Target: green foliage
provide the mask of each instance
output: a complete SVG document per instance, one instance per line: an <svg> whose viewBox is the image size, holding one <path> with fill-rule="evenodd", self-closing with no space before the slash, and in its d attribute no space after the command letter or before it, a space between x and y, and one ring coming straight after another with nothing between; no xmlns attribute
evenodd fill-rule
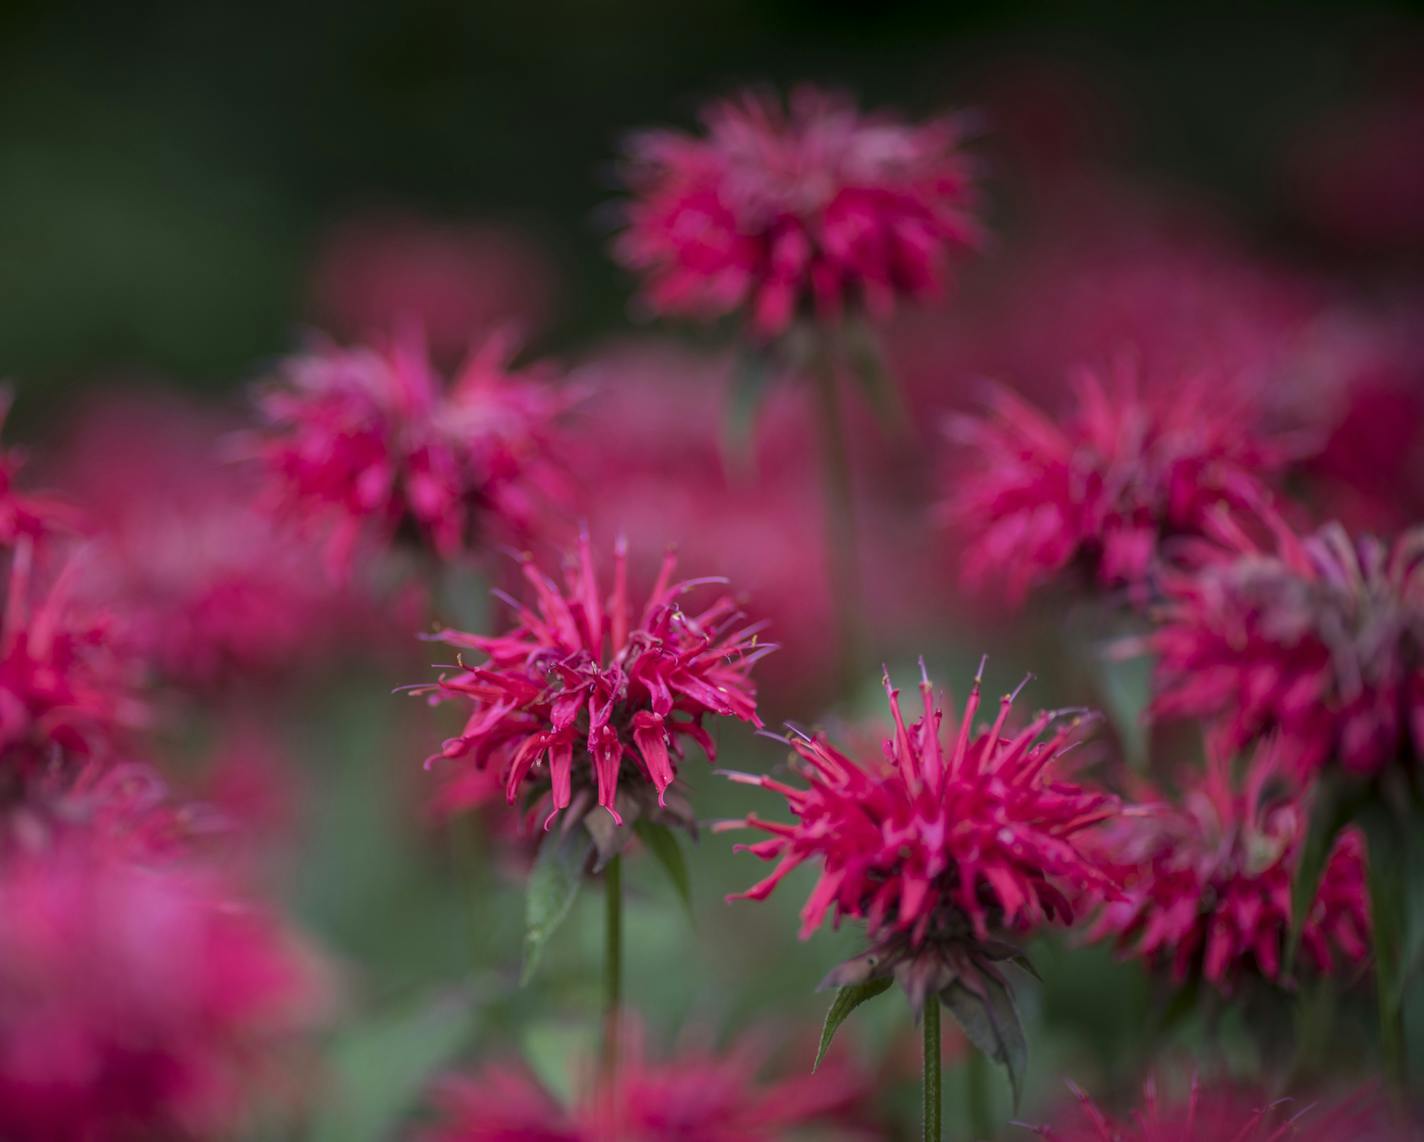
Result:
<svg viewBox="0 0 1424 1142"><path fill-rule="evenodd" d="M529 878L525 900L524 956L520 985L528 983L536 970L548 941L570 913L582 883L584 869L593 848L593 840L584 829L573 829L566 833L555 830L545 835Z"/></svg>
<svg viewBox="0 0 1424 1142"><path fill-rule="evenodd" d="M893 984L890 978L872 980L840 989L826 1015L815 1060L813 1064L813 1071L818 1068L830 1046L839 1027L857 1007L887 990Z"/></svg>
<svg viewBox="0 0 1424 1142"><path fill-rule="evenodd" d="M1009 1077L1016 1110L1020 1103L1027 1069L1028 1051L1026 1036L1011 992L1004 984L987 975L982 975L978 981L982 990L974 990L958 980L940 993L940 998L974 1046L990 1059L1004 1067Z"/></svg>

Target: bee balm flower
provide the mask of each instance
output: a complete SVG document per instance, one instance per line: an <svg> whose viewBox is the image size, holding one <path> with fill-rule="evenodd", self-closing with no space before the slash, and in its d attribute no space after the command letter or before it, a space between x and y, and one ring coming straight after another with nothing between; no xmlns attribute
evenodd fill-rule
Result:
<svg viewBox="0 0 1424 1142"><path fill-rule="evenodd" d="M626 266L644 275L646 300L657 312L713 318L743 310L756 333L770 338L783 332L802 312L833 320L850 308L884 317L901 299L922 299L940 291L946 255L975 241L976 227L968 216L970 181L958 124L946 119L913 126L886 116L865 116L848 101L811 88L794 91L786 111L773 99L751 94L715 105L704 113L705 135L650 131L634 140L628 179L634 196L615 252Z"/></svg>
<svg viewBox="0 0 1424 1142"><path fill-rule="evenodd" d="M623 544L615 550L612 591L605 595L600 587L587 535L566 567L563 586L543 574L527 556L520 566L535 600L529 605L510 599L517 625L503 636L484 636L446 629L434 637L452 647L482 652L485 662L458 670L416 691L470 702L473 708L462 733L446 742L437 758L500 771L510 804L523 792L548 805L546 828L558 813L571 809L581 818L596 802L621 825L626 814L680 809L667 803L685 738L696 742L711 760L715 749L702 721L708 716L730 717L759 726L751 666L773 648L758 641L759 625L747 625L730 595L721 594L701 610L684 610L683 600L696 589L722 580L674 581L675 558L669 553L641 611L632 609ZM622 769L625 758L635 763L632 775Z"/></svg>
<svg viewBox="0 0 1424 1142"><path fill-rule="evenodd" d="M1075 712L1041 712L1014 734L1006 730L1014 695L1003 697L996 719L988 729L974 726L981 696L978 677L949 745L941 739L942 713L922 669L922 717L907 727L896 690L885 680L894 727L879 758L853 759L820 738L792 738L793 766L803 785L761 776L733 776L784 796L795 820L786 824L753 816L721 827L749 827L769 834L769 839L737 848L777 864L770 876L734 899L765 899L792 869L808 863L819 867L819 879L801 914L803 939L830 917L865 920L872 951L834 971L827 983L843 985L894 974L917 1008L926 996L960 982L974 991L981 972L999 978L992 962L1019 954L996 934L1027 931L1048 923L1074 920L1072 898L1093 888L1111 896L1112 884L1080 845L1084 832L1116 811L1113 798L1070 783L1055 772L1084 722Z"/></svg>

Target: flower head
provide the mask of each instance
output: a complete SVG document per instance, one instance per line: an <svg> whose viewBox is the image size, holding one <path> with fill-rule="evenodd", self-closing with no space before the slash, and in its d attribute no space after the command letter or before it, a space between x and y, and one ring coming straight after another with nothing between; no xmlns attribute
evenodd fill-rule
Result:
<svg viewBox="0 0 1424 1142"><path fill-rule="evenodd" d="M1279 741L1268 741L1254 752L1238 780L1224 755L1210 756L1204 776L1177 804L1157 803L1117 818L1096 839L1105 866L1113 869L1121 895L1104 905L1090 936L1113 939L1124 952L1167 967L1178 985L1198 977L1227 992L1246 975L1284 983L1284 957L1292 919L1292 887L1305 839L1308 817L1306 800L1288 782L1289 769ZM1319 974L1361 967L1369 959L1370 933L1362 837L1353 829L1339 835L1326 863L1318 893L1300 930L1302 964Z"/></svg>
<svg viewBox="0 0 1424 1142"><path fill-rule="evenodd" d="M1415 528L1389 543L1369 537L1353 537L1334 524L1301 538L1278 519L1271 519L1275 545L1262 544L1224 517L1212 529L1219 544L1198 548L1196 566L1163 577L1164 598L1150 647L1158 654L1156 715L1212 718L1219 748L1233 752L1265 733L1278 733L1299 773L1308 775L1334 763L1355 774L1373 775L1400 758L1424 759L1424 528Z"/></svg>
<svg viewBox="0 0 1424 1142"><path fill-rule="evenodd" d="M1173 384L1149 383L1122 367L1103 377L1085 370L1076 377L1074 412L1063 422L1005 390L998 390L986 415L955 419L951 436L968 450L953 465L954 482L944 513L968 541L963 573L970 584L998 583L1012 602L1076 562L1103 586L1140 588L1156 565L1164 539L1201 534L1208 514L1218 509L1255 510L1271 499L1266 479L1286 464L1290 450L1261 432L1243 395L1201 373L1183 377Z"/></svg>
<svg viewBox="0 0 1424 1142"><path fill-rule="evenodd" d="M682 1142L771 1142L795 1131L821 1126L819 1137L844 1139L869 1136L854 1126L868 1093L868 1083L842 1058L832 1057L815 1073L767 1080L764 1045L752 1038L719 1052L695 1043L664 1062L647 1057L641 1034L632 1034L609 1086L587 1085L572 1105L562 1105L522 1068L506 1065L489 1065L473 1076L450 1076L438 1088L436 1096L440 1122L421 1137L421 1142L660 1142L674 1137Z"/></svg>
<svg viewBox="0 0 1424 1142"><path fill-rule="evenodd" d="M676 559L669 553L641 611L631 607L624 545L615 548L612 590L606 596L600 588L590 544L585 533L559 585L525 556L520 566L535 601L528 605L509 598L517 624L503 636L483 636L447 629L433 637L455 648L477 650L486 656L485 663L460 669L419 690L438 699L458 698L474 706L462 733L446 742L436 758L499 770L510 803L523 791L548 802L547 828L555 815L572 807L580 817L596 803L622 824L624 811L645 812L645 794L655 795L658 808L666 810L684 738L697 742L711 760L715 747L702 722L708 716L731 717L760 726L750 669L771 647L758 640L759 624L748 625L730 594L721 594L700 611L684 610L683 600L694 590L723 580L673 581ZM636 764L632 781L619 775L625 757Z"/></svg>
<svg viewBox="0 0 1424 1142"><path fill-rule="evenodd" d="M900 300L929 297L940 290L946 254L974 242L977 230L967 214L970 195L969 167L960 151L961 129L949 119L915 125L859 112L849 101L809 87L794 92L785 111L776 100L752 94L712 106L703 116L706 134L697 136L668 131L643 134L633 142L629 180L634 196L616 252L624 264L644 275L648 304L663 313L716 317L742 310L758 334L775 337L803 312L832 320L848 309L862 308L882 317Z"/></svg>
<svg viewBox="0 0 1424 1142"><path fill-rule="evenodd" d="M419 336L405 335L383 349L324 347L286 363L283 385L269 389L259 401L268 428L254 446L272 478L278 503L299 519L330 527L330 554L338 567L345 567L363 534L389 539L403 530L445 559L463 552L481 535L521 536L560 483L550 457L555 422L569 398L539 375L511 371L509 338L493 337L472 354L448 387L437 373Z"/></svg>
<svg viewBox="0 0 1424 1142"><path fill-rule="evenodd" d="M771 822L752 815L723 827L750 827L770 834L769 839L737 848L778 864L767 878L735 898L764 899L791 870L810 861L820 866L820 877L802 912L802 938L809 936L829 916L865 920L873 945L871 955L844 967L831 981L846 983L863 968L882 974L895 970L917 1005L928 990L942 991L944 970L971 975L961 953L979 961L1018 954L992 934L1073 921L1071 897L1093 888L1111 894L1111 882L1079 845L1084 831L1112 815L1114 799L1068 782L1055 771L1081 729L1079 712L1042 712L1013 734L1006 729L1015 695L1004 695L992 727L975 727L982 687L977 676L961 721L948 746L941 740L942 711L922 670L923 716L907 727L896 690L885 680L895 730L878 758L858 761L821 739L797 735L790 742L801 787L763 776L735 775L736 779L783 795L795 819L792 823ZM927 959L947 948L952 963L943 968Z"/></svg>
<svg viewBox="0 0 1424 1142"><path fill-rule="evenodd" d="M205 874L180 868L147 869L78 842L36 856L18 856L0 867L0 1134L17 1142L84 1142L93 1138L228 1137L242 1120L262 1073L262 1054L313 1019L321 995L314 961L267 912L236 901L222 884Z"/></svg>

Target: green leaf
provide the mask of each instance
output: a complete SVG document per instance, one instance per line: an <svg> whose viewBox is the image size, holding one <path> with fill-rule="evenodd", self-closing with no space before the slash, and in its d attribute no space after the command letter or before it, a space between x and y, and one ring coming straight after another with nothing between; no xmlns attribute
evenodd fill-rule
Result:
<svg viewBox="0 0 1424 1142"><path fill-rule="evenodd" d="M319 1102L321 1108L308 1136L312 1142L375 1142L395 1136L398 1125L424 1094L435 1074L444 1068L469 1039L473 1023L474 998L465 992L447 992L401 1010L360 1023L336 1041L328 1056L331 1090Z"/></svg>
<svg viewBox="0 0 1424 1142"><path fill-rule="evenodd" d="M569 914L583 880L583 870L594 845L592 839L584 829L574 829L565 834L555 830L545 835L529 878L526 895L524 951L521 985L527 984L536 970L547 942Z"/></svg>
<svg viewBox="0 0 1424 1142"><path fill-rule="evenodd" d="M1027 1042L1012 994L1004 984L987 975L981 975L980 982L983 988L982 995L958 980L942 991L940 997L973 1045L989 1058L1005 1068L1011 1085L1015 1110L1019 1107L1028 1060Z"/></svg>
<svg viewBox="0 0 1424 1142"><path fill-rule="evenodd" d="M1136 771L1145 771L1148 761L1148 734L1145 713L1152 694L1152 679L1154 659L1149 655L1123 657L1108 647L1096 654L1094 660L1104 709L1121 744L1126 761Z"/></svg>
<svg viewBox="0 0 1424 1142"><path fill-rule="evenodd" d="M1333 783L1321 780L1312 810L1305 840L1292 884L1291 911L1291 925L1286 946L1284 972L1288 977L1293 970L1305 921L1315 902L1330 852L1339 833L1356 814L1359 805L1353 797L1343 796Z"/></svg>
<svg viewBox="0 0 1424 1142"><path fill-rule="evenodd" d="M690 876L687 864L676 834L669 827L646 820L639 820L634 825L634 830L666 873L685 909L690 921L694 915L693 911Z"/></svg>
<svg viewBox="0 0 1424 1142"><path fill-rule="evenodd" d="M1382 1048L1392 1070L1402 1065L1402 1042L1399 1037L1404 980L1405 925L1407 853L1398 823L1385 805L1375 801L1364 807L1357 818L1366 835L1368 852L1367 863L1371 923Z"/></svg>
<svg viewBox="0 0 1424 1142"><path fill-rule="evenodd" d="M883 993L891 986L893 981L888 978L880 978L840 989L827 1013L813 1067L813 1072L819 1067L839 1027L855 1008Z"/></svg>

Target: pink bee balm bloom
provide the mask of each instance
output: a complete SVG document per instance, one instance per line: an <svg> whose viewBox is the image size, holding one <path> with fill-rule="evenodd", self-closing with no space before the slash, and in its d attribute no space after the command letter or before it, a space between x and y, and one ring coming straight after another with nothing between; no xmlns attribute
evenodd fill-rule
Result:
<svg viewBox="0 0 1424 1142"><path fill-rule="evenodd" d="M499 770L510 804L523 791L548 802L547 828L555 815L572 807L580 818L597 802L621 825L624 813L647 811L645 792L654 793L658 809L679 809L667 803L684 739L691 738L712 759L715 746L702 724L707 715L736 718L760 727L750 667L773 647L759 642L760 624L747 625L731 595L721 594L699 612L683 610L683 599L698 587L725 582L719 579L673 581L676 559L669 553L641 611L631 609L624 545L615 548L612 592L605 596L599 584L587 535L566 567L562 588L525 556L520 567L535 599L531 606L508 598L517 625L503 636L482 636L447 629L433 637L455 648L479 650L487 659L418 689L440 699L468 700L474 707L462 733L446 742L436 758ZM636 776L619 778L624 757L634 760Z"/></svg>
<svg viewBox="0 0 1424 1142"><path fill-rule="evenodd" d="M865 116L848 100L808 87L795 90L785 111L776 99L750 94L711 106L704 114L705 135L650 131L633 140L628 180L634 196L615 253L627 267L644 275L646 301L657 312L712 318L742 310L757 334L770 337L781 333L803 312L833 321L849 308L884 317L900 299L920 300L940 292L947 254L976 242L977 230L967 213L971 194L969 166L960 150L962 128L949 118L913 126L886 116Z"/></svg>
<svg viewBox="0 0 1424 1142"><path fill-rule="evenodd" d="M1124 1118L1112 1118L1083 1091L1070 1082L1069 1087L1077 1101L1077 1111L1050 1125L1028 1128L1048 1142L1297 1142L1336 1142L1347 1138L1361 1142L1386 1142L1413 1136L1393 1129L1379 1099L1369 1092L1325 1105L1289 1099L1275 1099L1226 1084L1204 1088L1195 1078L1186 1099L1162 1100L1153 1081L1147 1083L1140 1107Z"/></svg>
<svg viewBox="0 0 1424 1142"><path fill-rule="evenodd" d="M1103 906L1090 937L1112 939L1123 952L1168 968L1177 985L1198 977L1227 993L1246 975L1286 984L1283 962L1292 919L1292 886L1304 843L1309 814L1305 798L1282 782L1289 770L1278 740L1258 747L1240 781L1234 780L1227 755L1211 755L1201 781L1176 805L1158 803L1117 819L1097 837L1104 865L1113 869L1121 895ZM1317 895L1301 929L1301 963L1318 973L1359 969L1369 960L1370 931L1363 842L1357 830L1346 830L1334 842Z"/></svg>
<svg viewBox="0 0 1424 1142"><path fill-rule="evenodd" d="M312 1021L322 993L315 962L268 913L235 901L217 881L196 872L141 867L77 843L33 857L16 857L0 870L0 1135L14 1142L90 1142L97 1139L230 1137L237 1133L262 1079L280 1079L281 1070L262 1071L273 1047Z"/></svg>
<svg viewBox="0 0 1424 1142"><path fill-rule="evenodd" d="M420 1142L665 1142L773 1142L811 1129L815 1138L840 1139L880 1137L860 1124L869 1092L867 1080L844 1059L833 1055L816 1073L767 1080L765 1051L756 1039L743 1040L722 1053L696 1044L665 1061L649 1059L639 1034L633 1034L609 1086L586 1085L572 1105L563 1105L521 1067L489 1065L473 1076L449 1076L436 1090L439 1123L419 1136Z"/></svg>
<svg viewBox="0 0 1424 1142"><path fill-rule="evenodd" d="M1300 774L1308 775L1335 763L1353 774L1372 775L1400 758L1424 759L1424 528L1415 528L1389 543L1369 537L1353 537L1334 524L1303 538L1273 518L1274 550L1260 544L1234 523L1222 518L1213 530L1222 546L1201 548L1200 566L1164 577L1164 599L1150 644L1158 656L1155 715L1214 719L1214 736L1222 750L1237 750L1264 733L1278 733Z"/></svg>
<svg viewBox="0 0 1424 1142"><path fill-rule="evenodd" d="M479 535L522 536L561 482L550 458L554 424L570 399L540 374L514 371L507 365L512 348L507 337L493 337L471 355L447 387L435 370L419 336L405 335L380 349L325 346L286 363L282 385L268 389L259 400L267 428L254 447L270 473L277 502L298 519L330 528L330 554L337 568L349 563L358 540L369 533L387 541L403 531L448 559L468 549Z"/></svg>
<svg viewBox="0 0 1424 1142"><path fill-rule="evenodd" d="M111 624L105 617L82 613L70 604L76 565L72 561L40 597L34 598L32 549L26 540L14 553L0 634L0 805L13 800L49 771L107 755L145 715L137 695L133 668L113 646Z"/></svg>
<svg viewBox="0 0 1424 1142"><path fill-rule="evenodd" d="M997 584L1012 603L1075 563L1103 586L1141 588L1157 564L1162 543L1170 537L1201 535L1208 514L1220 508L1251 511L1271 500L1267 479L1286 465L1291 451L1265 435L1245 396L1205 374L1187 375L1170 384L1145 382L1129 369L1118 369L1104 377L1084 369L1076 376L1073 411L1059 420L1004 389L997 390L987 414L953 420L950 435L967 453L956 458L945 516L965 538L964 578L970 585Z"/></svg>
<svg viewBox="0 0 1424 1142"><path fill-rule="evenodd" d="M767 840L737 847L777 866L766 879L732 899L765 899L793 869L810 862L819 866L819 879L802 911L801 937L806 938L830 916L865 920L873 946L871 953L833 973L828 983L845 984L894 972L917 1007L929 991L942 991L959 975L973 987L971 967L954 954L943 968L933 960L946 948L967 948L978 971L995 971L981 961L1017 956L1017 949L990 935L1004 930L1026 932L1050 922L1071 923L1075 913L1070 898L1093 889L1111 895L1112 883L1080 845L1085 832L1115 812L1115 799L1068 782L1055 772L1084 722L1075 712L1041 712L1013 735L1006 728L1015 695L1004 695L992 727L975 727L982 686L977 676L961 721L948 746L941 741L942 712L922 668L922 717L906 727L896 690L885 680L894 727L880 758L852 759L819 737L793 737L793 766L804 787L763 776L734 775L734 779L784 795L795 820L786 824L751 816L718 828L750 827L771 834Z"/></svg>

